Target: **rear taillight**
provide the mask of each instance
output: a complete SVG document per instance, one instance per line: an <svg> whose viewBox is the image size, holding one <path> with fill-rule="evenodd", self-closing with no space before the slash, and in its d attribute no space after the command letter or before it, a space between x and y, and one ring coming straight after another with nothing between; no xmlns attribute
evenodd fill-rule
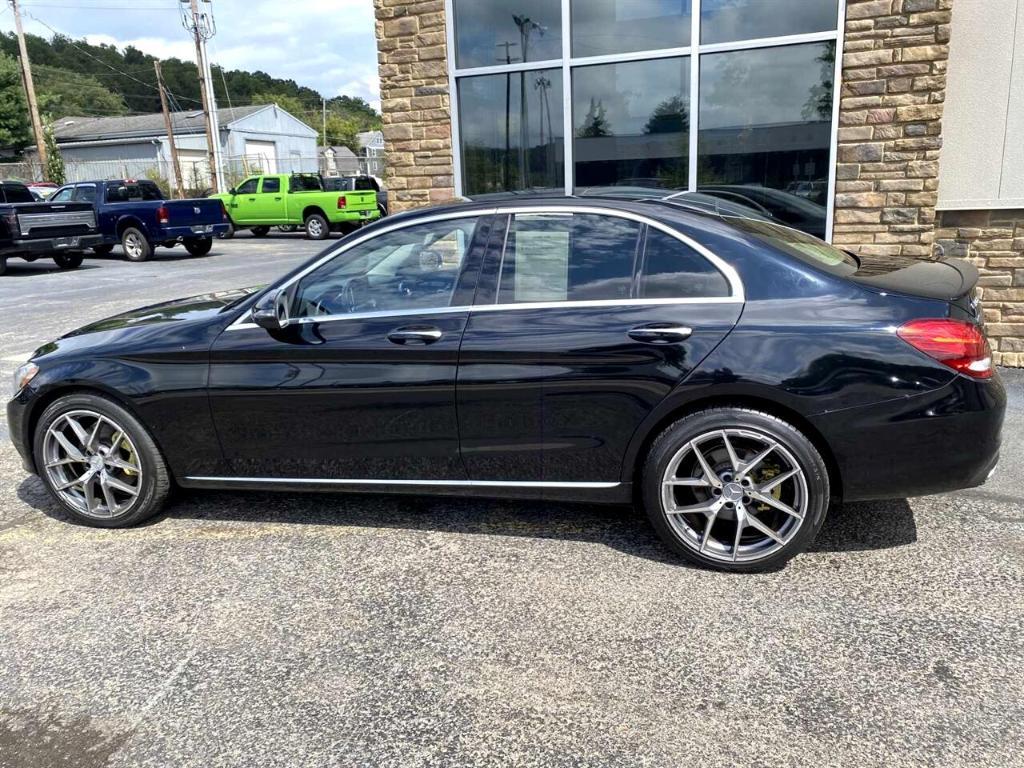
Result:
<svg viewBox="0 0 1024 768"><path fill-rule="evenodd" d="M343 195L338 197L337 204L337 209L340 210L346 209L347 205L347 197Z"/></svg>
<svg viewBox="0 0 1024 768"><path fill-rule="evenodd" d="M165 206L160 206L157 210L156 214L159 224L163 225L167 225L169 222L169 209Z"/></svg>
<svg viewBox="0 0 1024 768"><path fill-rule="evenodd" d="M898 336L912 346L932 358L957 371L973 378L982 379L990 378L993 373L990 347L980 327L963 321L948 319L917 319L904 324L897 329Z"/></svg>
<svg viewBox="0 0 1024 768"><path fill-rule="evenodd" d="M221 200L221 208L222 222L228 222L228 213L224 204Z"/></svg>

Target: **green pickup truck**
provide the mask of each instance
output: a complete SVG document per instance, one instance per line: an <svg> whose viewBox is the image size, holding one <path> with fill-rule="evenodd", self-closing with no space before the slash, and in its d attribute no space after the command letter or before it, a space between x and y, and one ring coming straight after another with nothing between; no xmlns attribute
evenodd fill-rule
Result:
<svg viewBox="0 0 1024 768"><path fill-rule="evenodd" d="M314 174L276 174L249 177L226 193L212 195L223 201L231 220L232 230L223 237L231 237L237 229L249 228L256 237L263 237L275 226L303 226L308 239L321 240L327 238L332 230L346 233L380 217L375 191L325 191L320 177Z"/></svg>

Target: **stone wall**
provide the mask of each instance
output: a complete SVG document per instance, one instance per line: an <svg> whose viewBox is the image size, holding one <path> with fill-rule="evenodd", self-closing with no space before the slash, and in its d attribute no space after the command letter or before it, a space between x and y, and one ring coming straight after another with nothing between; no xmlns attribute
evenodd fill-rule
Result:
<svg viewBox="0 0 1024 768"><path fill-rule="evenodd" d="M944 255L967 258L979 267L982 305L996 364L1007 366L1024 366L1024 210L945 211L940 213L935 245Z"/></svg>
<svg viewBox="0 0 1024 768"><path fill-rule="evenodd" d="M391 208L395 211L448 201L454 197L454 185L445 24L443 0L374 0L383 121L387 165L386 178Z"/></svg>
<svg viewBox="0 0 1024 768"><path fill-rule="evenodd" d="M849 0L847 5L839 123L834 242L855 251L881 255L930 256L933 239L938 182L938 164L952 0Z"/></svg>

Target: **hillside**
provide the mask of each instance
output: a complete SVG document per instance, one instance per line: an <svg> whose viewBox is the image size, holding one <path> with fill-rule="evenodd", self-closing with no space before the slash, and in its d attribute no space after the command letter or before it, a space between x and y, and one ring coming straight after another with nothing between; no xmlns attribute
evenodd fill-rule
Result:
<svg viewBox="0 0 1024 768"><path fill-rule="evenodd" d="M122 49L107 45L95 45L56 34L51 40L27 34L26 40L42 111L52 119L68 115L90 115L101 116L158 112L161 107L155 83L154 57L130 46ZM317 129L322 125L321 94L290 79L276 78L262 71L222 70L216 66L213 73L214 89L219 106L237 106L275 101ZM380 128L380 116L364 99L341 96L328 99L328 142L334 144L353 144L355 132ZM193 62L170 58L160 60L164 80L177 108L195 110L201 103L196 67ZM13 93L3 93L12 87L9 77L0 76L0 103L21 105L21 110L8 111L0 120L0 145L14 143L22 130L27 134L27 113L22 126L17 112L24 110L24 99ZM13 33L0 33L0 72L9 67L17 58L17 41ZM20 77L13 86L20 90Z"/></svg>

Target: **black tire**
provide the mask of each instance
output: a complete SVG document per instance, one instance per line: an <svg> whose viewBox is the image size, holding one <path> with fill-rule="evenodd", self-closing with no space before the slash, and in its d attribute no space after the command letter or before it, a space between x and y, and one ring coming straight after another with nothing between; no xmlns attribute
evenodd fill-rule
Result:
<svg viewBox="0 0 1024 768"><path fill-rule="evenodd" d="M7 260L4 258L0 258L0 276L5 275L7 268Z"/></svg>
<svg viewBox="0 0 1024 768"><path fill-rule="evenodd" d="M60 507L76 520L88 525L105 528L116 528L132 526L156 514L165 502L171 488L171 478L165 461L149 432L130 412L108 398L90 393L73 393L59 398L48 406L39 419L33 439L33 455L39 475L47 489ZM138 493L127 507L110 517L102 517L86 514L63 498L54 486L54 481L45 468L44 442L47 431L58 418L72 411L88 411L112 420L123 430L135 448L142 477L137 481Z"/></svg>
<svg viewBox="0 0 1024 768"><path fill-rule="evenodd" d="M108 244L100 244L102 245L93 246L92 250L96 254L101 256L105 256L110 254L115 246Z"/></svg>
<svg viewBox="0 0 1024 768"><path fill-rule="evenodd" d="M234 237L236 232L236 228L233 222L228 221L228 230L216 236L220 239L230 240Z"/></svg>
<svg viewBox="0 0 1024 768"><path fill-rule="evenodd" d="M326 218L322 214L314 212L308 215L304 221L305 235L307 239L316 240L323 240L328 238L330 234L330 226Z"/></svg>
<svg viewBox="0 0 1024 768"><path fill-rule="evenodd" d="M70 270L79 268L83 262L83 255L80 253L62 253L54 256L53 259L56 265L62 270Z"/></svg>
<svg viewBox="0 0 1024 768"><path fill-rule="evenodd" d="M269 234L271 228L268 226L256 226L251 228L251 231L254 237L260 238L265 237Z"/></svg>
<svg viewBox="0 0 1024 768"><path fill-rule="evenodd" d="M388 210L386 205L382 203L378 203L378 209L380 216L379 218L385 218L388 214Z"/></svg>
<svg viewBox="0 0 1024 768"><path fill-rule="evenodd" d="M823 525L830 502L830 488L827 467L819 452L806 436L790 424L772 415L751 409L722 407L699 411L678 420L660 434L649 451L641 476L643 505L651 523L660 537L673 552L703 567L734 572L759 572L777 569L812 544ZM768 473L774 463L780 467L775 474L760 477L761 486L797 465L803 474L781 484L771 495L779 502L785 493L798 494L792 498L806 497L803 518L797 518L745 496L730 509L721 512L713 543L724 547L716 557L703 554L699 542L684 535L690 520L696 526L709 519L710 514L670 515L665 511L662 499L662 482L670 464L692 439L725 429L736 429L753 436L752 445L761 439L779 446L760 463L763 473ZM741 530L755 542L760 538L766 548L764 556L743 552L743 542L737 550L748 560L728 561L734 544L720 545L717 532L724 529L726 539L734 535L740 505L749 514L756 513L758 522L773 528L786 543L777 545L751 526ZM728 493L745 492L738 482L726 482L722 488L671 488L672 501L680 506L691 506L694 497L679 499L678 494L704 494L693 506L719 499L724 503ZM720 472L714 453L702 448L713 472ZM707 473L697 469L697 474L682 472L673 476L705 479ZM744 451L743 438L733 436L733 450L738 454ZM791 526L787 532L771 523L774 518L782 520L781 526ZM724 458L725 478L729 477L729 461ZM753 454L748 452L739 457L741 461L752 458ZM713 438L701 446L714 445ZM753 477L748 480L756 485L760 482Z"/></svg>
<svg viewBox="0 0 1024 768"><path fill-rule="evenodd" d="M153 245L142 231L134 227L126 227L121 234L121 241L122 249L126 258L130 261L139 262L147 261L153 255Z"/></svg>
<svg viewBox="0 0 1024 768"><path fill-rule="evenodd" d="M184 245L189 254L194 257L206 256L212 248L213 242L212 238L191 238L184 241Z"/></svg>

